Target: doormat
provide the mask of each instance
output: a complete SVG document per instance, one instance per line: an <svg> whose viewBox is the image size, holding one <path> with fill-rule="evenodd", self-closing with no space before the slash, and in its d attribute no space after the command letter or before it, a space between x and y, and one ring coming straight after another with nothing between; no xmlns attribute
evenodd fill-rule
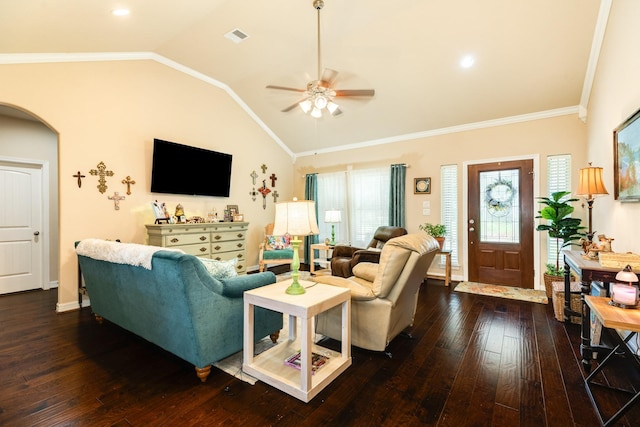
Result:
<svg viewBox="0 0 640 427"><path fill-rule="evenodd" d="M548 304L548 299L544 290L534 290L508 286L478 283L474 282L463 281L456 286L455 291L480 295L498 297L509 299L546 304Z"/></svg>

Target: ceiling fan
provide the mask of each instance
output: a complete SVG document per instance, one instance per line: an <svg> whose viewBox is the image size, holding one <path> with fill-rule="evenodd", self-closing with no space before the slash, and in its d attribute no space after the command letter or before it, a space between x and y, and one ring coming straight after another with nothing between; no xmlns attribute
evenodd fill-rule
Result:
<svg viewBox="0 0 640 427"><path fill-rule="evenodd" d="M372 97L375 93L375 89L335 89L333 85L339 72L326 68L321 72L321 64L320 25L320 12L324 5L324 0L313 0L313 6L317 11L317 23L318 79L308 83L306 89L302 89L271 85L266 86L266 88L304 93L304 98L280 111L285 112L291 111L298 106L303 110L305 114L309 114L315 118L321 118L324 109L332 116L340 115L342 112L334 99L338 97Z"/></svg>

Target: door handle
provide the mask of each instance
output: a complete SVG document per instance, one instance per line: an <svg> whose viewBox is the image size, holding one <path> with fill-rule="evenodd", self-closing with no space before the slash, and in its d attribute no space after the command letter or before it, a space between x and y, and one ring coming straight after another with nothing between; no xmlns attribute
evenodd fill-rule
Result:
<svg viewBox="0 0 640 427"><path fill-rule="evenodd" d="M470 227L469 230L470 231L472 232L476 230L475 229L474 227Z"/></svg>
<svg viewBox="0 0 640 427"><path fill-rule="evenodd" d="M41 233L39 231L35 231L34 234L34 236L37 236Z"/></svg>

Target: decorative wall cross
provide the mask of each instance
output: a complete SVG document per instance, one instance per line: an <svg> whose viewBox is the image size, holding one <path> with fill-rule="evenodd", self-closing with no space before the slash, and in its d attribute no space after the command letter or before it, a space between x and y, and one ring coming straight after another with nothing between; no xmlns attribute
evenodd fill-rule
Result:
<svg viewBox="0 0 640 427"><path fill-rule="evenodd" d="M108 196L108 199L114 201L114 208L115 210L119 210L120 208L119 204L120 200L124 200L125 198L125 196L120 196L118 192L114 192L114 195L112 196Z"/></svg>
<svg viewBox="0 0 640 427"><path fill-rule="evenodd" d="M279 194L276 189L272 194L274 201L274 203L277 202L277 198L279 197Z"/></svg>
<svg viewBox="0 0 640 427"><path fill-rule="evenodd" d="M249 193L252 198L253 201L255 201L257 196L257 192L254 187L251 192L250 190L250 193Z"/></svg>
<svg viewBox="0 0 640 427"><path fill-rule="evenodd" d="M250 175L252 178L252 182L255 187L256 184L256 179L258 176L258 175L255 171L254 169Z"/></svg>
<svg viewBox="0 0 640 427"><path fill-rule="evenodd" d="M262 173L265 174L266 174L266 170L269 168L265 165L267 164L263 164L261 165Z"/></svg>
<svg viewBox="0 0 640 427"><path fill-rule="evenodd" d="M263 209L266 209L266 199L267 195L272 191L266 186L266 180L263 180L263 184L262 187L258 188L258 191L262 194L263 198Z"/></svg>
<svg viewBox="0 0 640 427"><path fill-rule="evenodd" d="M126 194L129 195L131 195L130 187L133 183L134 186L136 183L136 181L131 179L130 175L129 177L128 175L126 178L122 180L122 184L126 184L127 186L127 190Z"/></svg>
<svg viewBox="0 0 640 427"><path fill-rule="evenodd" d="M269 177L271 180L271 186L274 187L275 187L275 182L277 179L276 175L274 174L276 173L272 173L270 177Z"/></svg>
<svg viewBox="0 0 640 427"><path fill-rule="evenodd" d="M82 175L80 171L78 171L77 174L73 175L74 178L77 178L77 184L80 189L82 184L82 183L81 179L85 177L85 175Z"/></svg>
<svg viewBox="0 0 640 427"><path fill-rule="evenodd" d="M106 170L106 165L102 161L97 165L97 169L92 169L89 171L90 175L99 176L99 183L97 187L100 193L104 193L108 187L107 188L105 176L109 176L110 177L114 175L114 172Z"/></svg>

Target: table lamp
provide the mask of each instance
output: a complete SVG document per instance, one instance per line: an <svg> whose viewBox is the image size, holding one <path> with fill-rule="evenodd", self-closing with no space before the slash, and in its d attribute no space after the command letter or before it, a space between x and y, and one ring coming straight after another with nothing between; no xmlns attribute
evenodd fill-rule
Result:
<svg viewBox="0 0 640 427"><path fill-rule="evenodd" d="M300 284L298 280L300 263L298 250L300 242L299 237L319 234L319 230L317 225L314 201L298 201L294 198L292 202L286 202L276 203L275 218L273 235L283 235L288 234L293 237L291 241L293 252L291 267L292 282L285 292L292 295L304 294L305 290Z"/></svg>
<svg viewBox="0 0 640 427"><path fill-rule="evenodd" d="M335 223L341 223L341 211L337 210L327 210L325 213L325 223L331 223L331 238L330 245L335 247Z"/></svg>
<svg viewBox="0 0 640 427"><path fill-rule="evenodd" d="M615 283L611 283L610 293L612 299L610 303L612 305L623 308L636 308L639 301L639 289L637 285L633 285L638 283L638 277L632 270L631 266L627 265L623 270L617 273L615 279L621 282L625 282L629 284Z"/></svg>
<svg viewBox="0 0 640 427"><path fill-rule="evenodd" d="M588 232L587 236L590 243L591 242L595 233L592 230L592 209L595 195L607 195L608 193L604 185L602 175L603 168L599 167L592 167L589 161L589 167L580 169L580 172L578 189L576 193L578 195L585 195L588 206Z"/></svg>

